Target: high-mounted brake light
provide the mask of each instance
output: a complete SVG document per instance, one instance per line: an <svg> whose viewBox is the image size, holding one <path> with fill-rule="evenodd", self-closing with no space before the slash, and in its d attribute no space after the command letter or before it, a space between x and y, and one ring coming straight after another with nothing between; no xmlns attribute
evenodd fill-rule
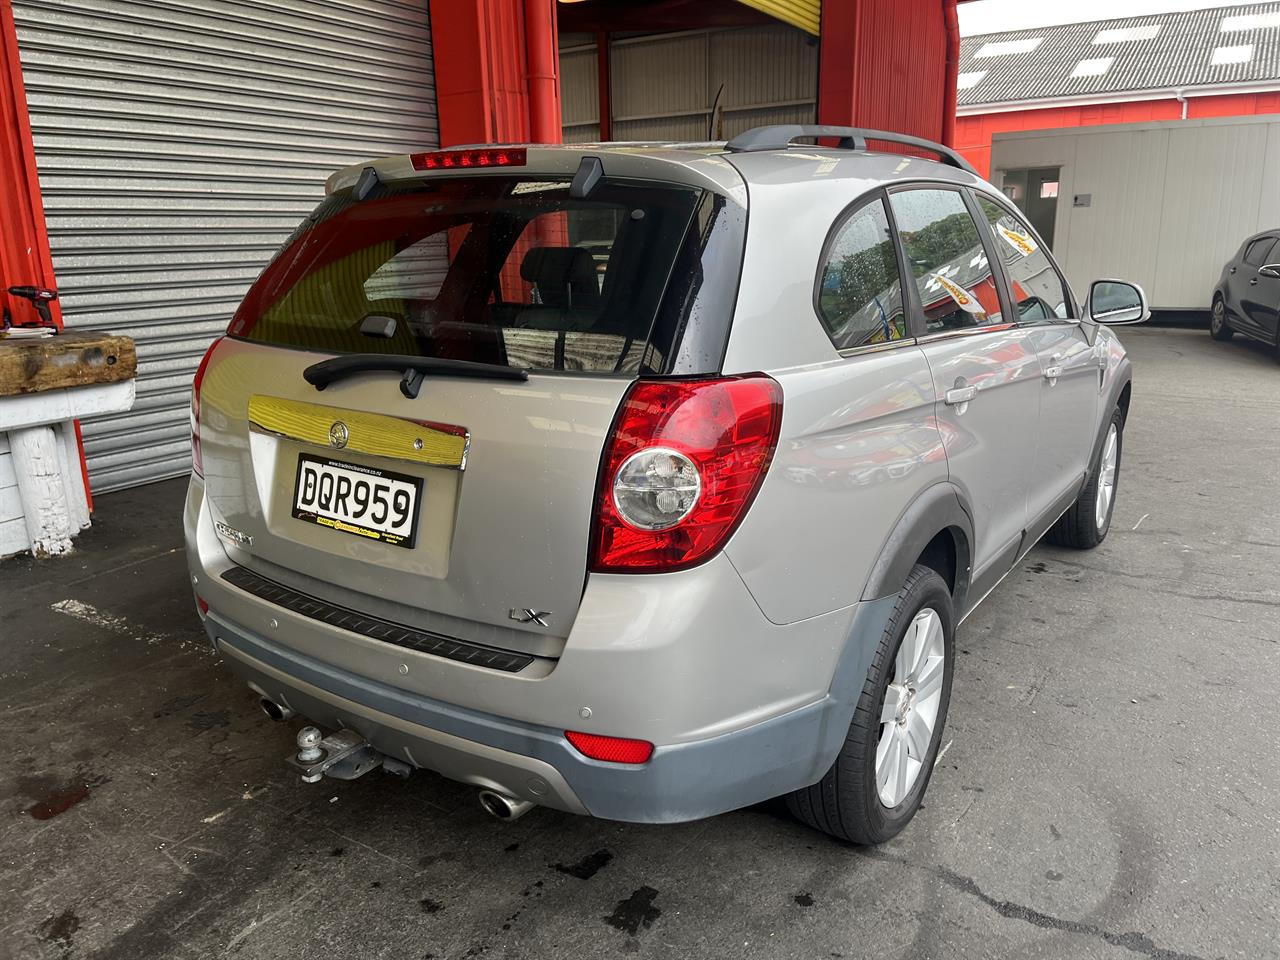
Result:
<svg viewBox="0 0 1280 960"><path fill-rule="evenodd" d="M488 148L484 149L449 150L427 153L414 154L410 157L414 169L421 170L523 166L527 163L527 151L523 148Z"/></svg>
<svg viewBox="0 0 1280 960"><path fill-rule="evenodd" d="M707 560L722 548L737 527L762 484L776 446L781 421L782 391L777 382L760 373L746 376L706 380L652 380L635 382L624 398L607 445L598 488L592 540L591 569L598 572L666 572L690 567Z"/></svg>
<svg viewBox="0 0 1280 960"><path fill-rule="evenodd" d="M653 753L654 745L647 741L607 736L566 730L566 737L577 750L592 759L608 762L640 765L647 762Z"/></svg>
<svg viewBox="0 0 1280 960"><path fill-rule="evenodd" d="M212 355L214 351L223 338L219 336L210 345L199 363L192 382L191 411L190 417L191 431L192 464L193 472L199 476L203 477L203 467L200 440L200 394L204 377Z"/></svg>

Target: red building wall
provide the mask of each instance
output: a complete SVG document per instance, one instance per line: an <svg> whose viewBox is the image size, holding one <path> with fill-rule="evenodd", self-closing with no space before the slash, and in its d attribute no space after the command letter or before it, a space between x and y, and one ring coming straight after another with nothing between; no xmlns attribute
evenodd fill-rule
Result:
<svg viewBox="0 0 1280 960"><path fill-rule="evenodd" d="M819 123L857 126L896 131L935 140L942 140L944 107L948 85L947 7L954 9L954 0L862 0L823 4L817 115Z"/></svg>
<svg viewBox="0 0 1280 960"><path fill-rule="evenodd" d="M955 145L985 177L990 175L992 140L997 133L1031 130L1061 129L1088 126L1173 120L1182 118L1182 105L1175 97L1166 99L1034 109L962 116L957 118ZM1187 119L1280 113L1280 92L1187 97Z"/></svg>

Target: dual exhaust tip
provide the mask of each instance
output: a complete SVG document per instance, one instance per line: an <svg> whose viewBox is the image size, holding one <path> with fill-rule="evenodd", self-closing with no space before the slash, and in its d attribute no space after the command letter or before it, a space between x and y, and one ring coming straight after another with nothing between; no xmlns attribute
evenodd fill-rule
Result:
<svg viewBox="0 0 1280 960"><path fill-rule="evenodd" d="M520 818L535 806L531 801L519 799L491 789L481 789L478 794L478 800L483 810L497 820L510 822ZM260 706L266 716L272 721L281 722L291 719L296 714L293 709L274 701L267 697L261 697Z"/></svg>

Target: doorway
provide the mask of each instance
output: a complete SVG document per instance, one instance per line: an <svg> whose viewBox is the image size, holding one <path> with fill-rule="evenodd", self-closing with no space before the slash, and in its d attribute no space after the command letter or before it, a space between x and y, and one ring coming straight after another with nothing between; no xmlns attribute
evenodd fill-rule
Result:
<svg viewBox="0 0 1280 960"><path fill-rule="evenodd" d="M1043 168L1024 168L1004 171L1002 190L1024 214L1049 247L1053 249L1057 202L1060 184L1060 167Z"/></svg>

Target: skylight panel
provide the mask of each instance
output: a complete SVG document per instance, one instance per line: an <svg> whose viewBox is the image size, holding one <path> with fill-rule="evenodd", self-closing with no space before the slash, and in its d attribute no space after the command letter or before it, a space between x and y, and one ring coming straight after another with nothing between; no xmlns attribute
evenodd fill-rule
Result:
<svg viewBox="0 0 1280 960"><path fill-rule="evenodd" d="M1220 32L1225 33L1259 29L1275 28L1280 27L1280 11L1274 12L1240 15L1224 17L1220 22Z"/></svg>
<svg viewBox="0 0 1280 960"><path fill-rule="evenodd" d="M979 84L987 74L986 70L959 73L957 80L957 90L966 90L971 89Z"/></svg>
<svg viewBox="0 0 1280 960"><path fill-rule="evenodd" d="M1093 39L1092 43L1096 45L1147 40L1155 38L1159 34L1161 27L1159 23L1131 27L1100 30Z"/></svg>
<svg viewBox="0 0 1280 960"><path fill-rule="evenodd" d="M1224 65L1249 62L1253 58L1254 44L1243 44L1231 46L1219 46L1212 51L1211 65Z"/></svg>
<svg viewBox="0 0 1280 960"><path fill-rule="evenodd" d="M1034 37L1021 39L989 42L983 45L975 54L975 58L982 58L1027 53L1034 51L1043 41L1044 37Z"/></svg>
<svg viewBox="0 0 1280 960"><path fill-rule="evenodd" d="M1078 62L1071 75L1072 78L1076 78L1100 76L1108 72L1114 61L1115 57L1104 57L1100 58L1083 59Z"/></svg>

